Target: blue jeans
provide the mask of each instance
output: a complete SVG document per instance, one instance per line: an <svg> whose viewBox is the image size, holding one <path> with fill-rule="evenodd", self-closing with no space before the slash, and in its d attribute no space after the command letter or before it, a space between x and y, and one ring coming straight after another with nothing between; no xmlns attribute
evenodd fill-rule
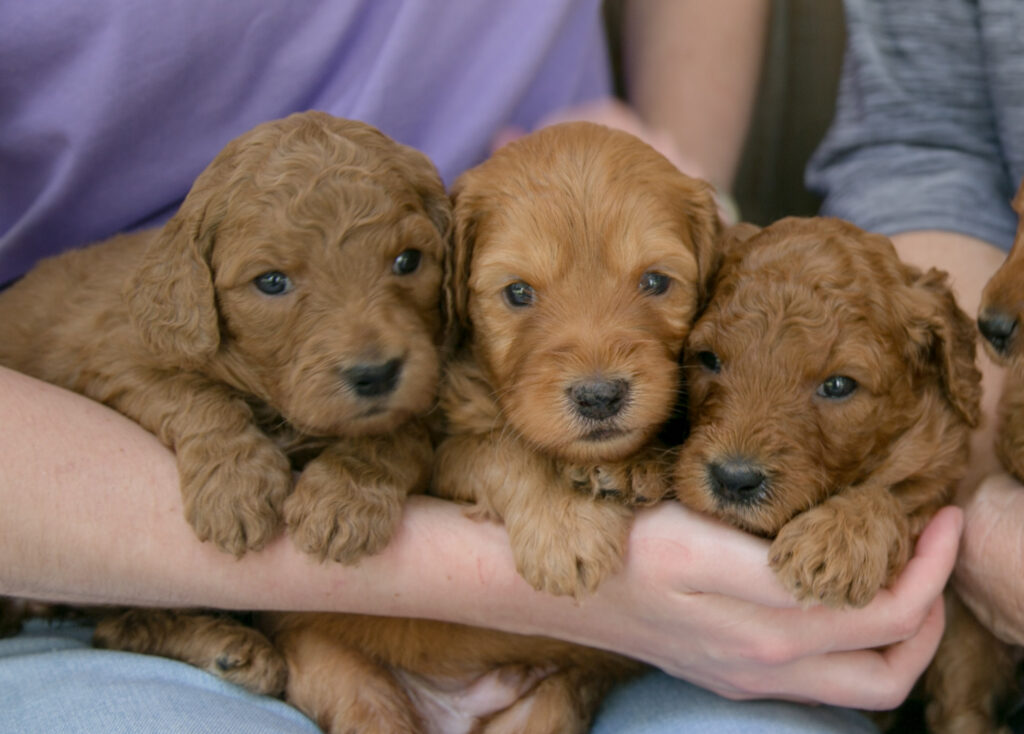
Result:
<svg viewBox="0 0 1024 734"><path fill-rule="evenodd" d="M319 734L314 724L293 708L277 700L256 696L188 665L163 658L92 649L88 642L92 629L72 624L53 626L35 620L20 635L0 641L0 734L287 734ZM805 734L843 733L878 734L870 721L855 712L827 707L807 707L777 702L732 702L660 673L651 673L616 689L603 706L593 729L594 734L665 734L710 733Z"/></svg>

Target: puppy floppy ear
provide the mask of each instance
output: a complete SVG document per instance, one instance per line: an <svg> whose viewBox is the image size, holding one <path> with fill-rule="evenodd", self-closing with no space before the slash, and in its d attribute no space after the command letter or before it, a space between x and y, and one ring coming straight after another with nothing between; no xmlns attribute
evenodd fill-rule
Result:
<svg viewBox="0 0 1024 734"><path fill-rule="evenodd" d="M411 156L408 177L420 197L425 212L446 244L450 241L453 217L452 204L439 174L431 161L423 154L418 151L412 150L415 155Z"/></svg>
<svg viewBox="0 0 1024 734"><path fill-rule="evenodd" d="M687 183L679 194L679 201L686 204L685 218L694 247L694 253L698 268L698 291L700 308L704 307L709 299L713 283L722 260L721 238L722 226L711 185L703 181L683 176Z"/></svg>
<svg viewBox="0 0 1024 734"><path fill-rule="evenodd" d="M219 328L209 259L213 244L214 227L204 226L203 208L183 205L182 210L171 219L156 238L150 242L138 269L126 285L125 295L131 320L146 346L155 353L169 356L174 362L187 366L202 364L215 353L219 345Z"/></svg>
<svg viewBox="0 0 1024 734"><path fill-rule="evenodd" d="M923 273L911 268L911 323L908 327L912 345L911 363L924 372L929 364L937 366L947 399L966 422L973 427L980 423L981 375L975 363L976 341L974 324L957 304L947 281L946 273L933 268Z"/></svg>
<svg viewBox="0 0 1024 734"><path fill-rule="evenodd" d="M450 328L448 344L454 348L469 334L471 327L468 310L469 273L479 221L482 214L480 199L468 190L467 180L473 173L469 172L461 176L455 183L452 190L452 199L454 214L454 228L449 266L446 270L444 283L446 321Z"/></svg>

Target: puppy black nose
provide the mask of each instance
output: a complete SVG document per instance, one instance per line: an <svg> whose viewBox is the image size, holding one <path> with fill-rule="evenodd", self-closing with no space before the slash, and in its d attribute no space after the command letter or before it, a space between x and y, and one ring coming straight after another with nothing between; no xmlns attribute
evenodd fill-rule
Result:
<svg viewBox="0 0 1024 734"><path fill-rule="evenodd" d="M1004 312L987 310L978 317L978 327L980 332L996 351L1002 353L1006 351L1010 341L1016 330L1018 322L1016 318Z"/></svg>
<svg viewBox="0 0 1024 734"><path fill-rule="evenodd" d="M403 363L400 359L393 359L383 363L373 364L361 364L342 370L342 377L359 397L377 397L391 392L397 384Z"/></svg>
<svg viewBox="0 0 1024 734"><path fill-rule="evenodd" d="M765 474L756 464L744 459L729 459L724 461L710 463L708 467L708 476L711 487L718 496L731 502L752 502L764 489L767 478Z"/></svg>
<svg viewBox="0 0 1024 734"><path fill-rule="evenodd" d="M586 418L597 420L603 420L617 415L622 409L629 391L629 383L622 379L595 379L578 382L571 386L567 391L577 413Z"/></svg>

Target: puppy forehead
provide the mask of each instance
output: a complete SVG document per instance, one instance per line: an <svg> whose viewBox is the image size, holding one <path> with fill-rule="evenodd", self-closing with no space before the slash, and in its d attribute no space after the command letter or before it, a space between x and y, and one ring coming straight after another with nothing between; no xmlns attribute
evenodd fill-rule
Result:
<svg viewBox="0 0 1024 734"><path fill-rule="evenodd" d="M503 271L537 284L577 277L596 278L601 274L631 273L651 268L670 270L678 278L696 282L697 264L690 244L681 237L676 227L660 225L641 218L607 218L598 213L545 205L537 207L510 206L491 218L481 232L474 255L473 269L476 273Z"/></svg>
<svg viewBox="0 0 1024 734"><path fill-rule="evenodd" d="M335 262L352 263L394 256L405 249L416 249L440 259L444 243L416 200L400 191L383 187L377 181L348 178L342 185L314 185L284 201L276 197L254 197L244 206L230 206L219 229L212 262L219 275L228 280L244 275L240 271L264 268L307 269Z"/></svg>
<svg viewBox="0 0 1024 734"><path fill-rule="evenodd" d="M884 275L875 280L862 270L856 272L859 256L834 258L832 248L823 248L830 256L823 258L812 242L806 251L772 247L751 247L742 261L727 263L719 285L705 314L695 327L691 338L694 346L707 345L723 357L737 357L757 351L757 360L746 360L749 369L771 372L783 363L791 370L810 377L821 377L834 371L850 372L874 389L882 390L888 373L901 362L899 345L904 337L901 325L886 312L887 289L897 285Z"/></svg>

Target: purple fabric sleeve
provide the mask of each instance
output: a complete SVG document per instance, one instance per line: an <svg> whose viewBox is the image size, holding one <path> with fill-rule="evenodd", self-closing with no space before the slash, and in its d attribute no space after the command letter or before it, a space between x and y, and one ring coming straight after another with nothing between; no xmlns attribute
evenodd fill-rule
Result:
<svg viewBox="0 0 1024 734"><path fill-rule="evenodd" d="M259 0L146 2L142 0L37 0L0 4L0 283L20 274L41 257L129 229L161 222L175 210L193 179L227 141L260 122L311 108L366 121L432 157L447 181L486 156L492 135L505 123L528 127L553 110L609 94L610 78L599 0L301 0Z"/></svg>

